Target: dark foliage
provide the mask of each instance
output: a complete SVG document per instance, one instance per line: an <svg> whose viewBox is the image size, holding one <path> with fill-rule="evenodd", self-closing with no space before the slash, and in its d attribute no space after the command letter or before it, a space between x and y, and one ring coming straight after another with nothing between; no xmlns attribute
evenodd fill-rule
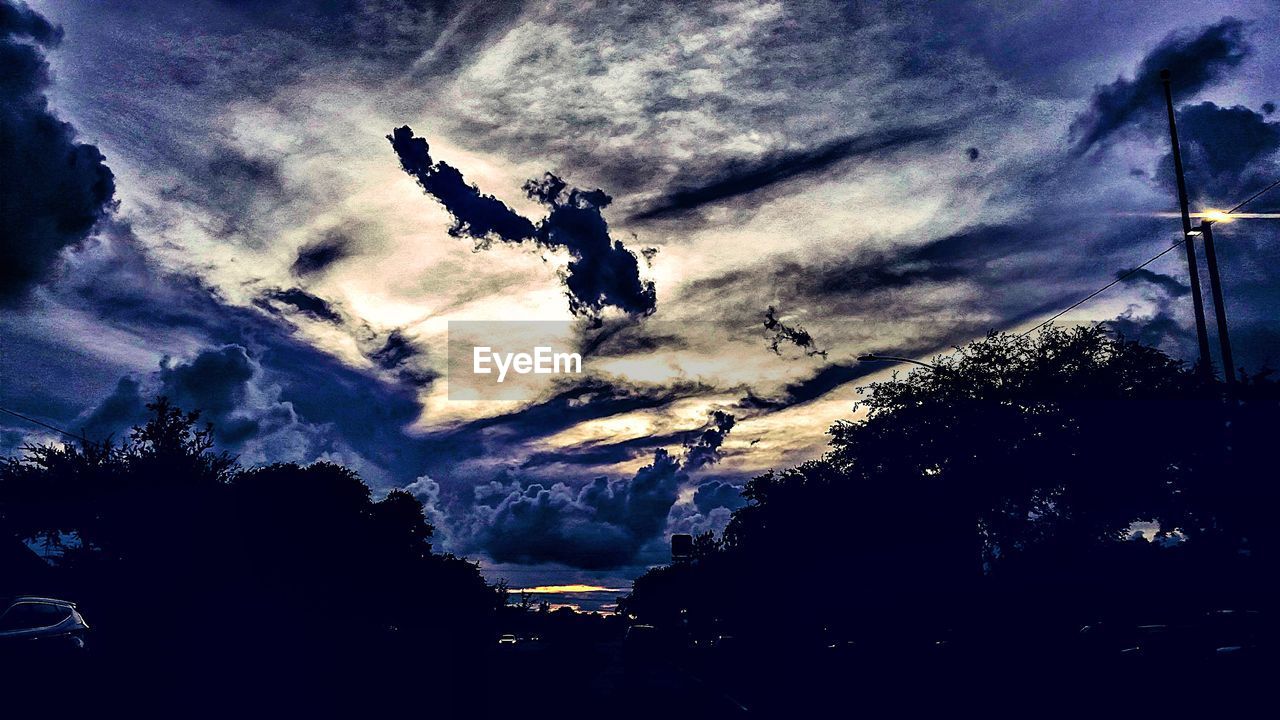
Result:
<svg viewBox="0 0 1280 720"><path fill-rule="evenodd" d="M369 672L384 680L405 672L449 674L448 660L460 668L489 637L494 614L505 598L483 580L476 563L432 552L432 531L419 502L398 490L377 501L355 472L331 463L241 468L230 455L213 451L213 429L162 398L147 407L153 415L123 443L33 446L0 465L0 540L41 544L54 567L39 586L4 587L5 592L74 597L92 620L99 652L122 663L137 663L131 674L160 673L170 681L195 680L203 672L231 673L241 683L261 672L279 682L290 676L314 679L328 672ZM379 663L368 665L360 657L377 657Z"/></svg>
<svg viewBox="0 0 1280 720"><path fill-rule="evenodd" d="M683 626L691 632L773 635L791 640L926 635L967 628L985 638L1063 632L1104 616L1134 618L1227 607L1274 605L1278 546L1271 526L1280 490L1272 480L1269 436L1280 417L1280 393L1266 375L1247 377L1233 395L1153 348L1109 338L1103 329L1048 330L1031 337L995 334L935 360L936 365L866 387L861 421L841 421L831 428L831 449L823 459L756 478L743 491L749 504L736 510L723 538L701 537L695 562L654 569L639 579L622 608L641 622ZM1133 535L1138 521L1157 532L1152 543Z"/></svg>

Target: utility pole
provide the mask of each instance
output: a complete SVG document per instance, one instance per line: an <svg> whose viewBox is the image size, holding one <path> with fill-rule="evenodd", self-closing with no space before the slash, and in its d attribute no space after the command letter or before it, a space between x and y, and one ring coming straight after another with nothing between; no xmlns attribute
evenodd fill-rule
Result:
<svg viewBox="0 0 1280 720"><path fill-rule="evenodd" d="M1209 280L1215 312L1215 317L1220 343L1224 376L1229 387L1236 383L1234 364L1230 344L1224 303L1212 231L1212 221L1203 220L1198 228L1202 234L1209 276Z"/></svg>
<svg viewBox="0 0 1280 720"><path fill-rule="evenodd" d="M1187 257L1190 283L1197 329L1200 369L1205 375L1211 375L1212 370L1208 337L1198 270L1190 220L1188 197L1176 126L1169 70L1161 70L1161 78L1165 96L1168 115L1172 149L1183 228L1185 248Z"/></svg>

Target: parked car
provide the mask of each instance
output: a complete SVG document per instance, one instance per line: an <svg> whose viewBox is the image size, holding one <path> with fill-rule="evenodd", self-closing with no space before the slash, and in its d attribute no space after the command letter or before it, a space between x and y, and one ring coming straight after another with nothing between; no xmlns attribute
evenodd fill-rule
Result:
<svg viewBox="0 0 1280 720"><path fill-rule="evenodd" d="M0 601L0 607L5 608L0 615L0 651L8 654L31 655L39 653L82 653L85 649L89 626L73 602L51 598L24 596Z"/></svg>
<svg viewBox="0 0 1280 720"><path fill-rule="evenodd" d="M1206 613L1204 622L1206 639L1208 643L1205 649L1216 660L1232 660L1255 659L1262 653L1272 651L1270 634L1262 612L1251 610L1219 609Z"/></svg>
<svg viewBox="0 0 1280 720"><path fill-rule="evenodd" d="M499 637L498 644L501 645L513 645L517 644L518 640L515 634L504 634Z"/></svg>

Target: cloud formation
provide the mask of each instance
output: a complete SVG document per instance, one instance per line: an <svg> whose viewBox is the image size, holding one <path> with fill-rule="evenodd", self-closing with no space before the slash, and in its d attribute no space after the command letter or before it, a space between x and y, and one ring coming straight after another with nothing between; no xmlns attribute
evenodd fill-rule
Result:
<svg viewBox="0 0 1280 720"><path fill-rule="evenodd" d="M632 478L623 480L597 478L576 491L561 482L546 486L537 483L524 487L495 483L475 488L476 510L479 530L475 541L494 561L526 563L558 562L574 567L594 569L615 567L636 563L641 549L659 537L684 477L679 461L661 448L654 454L652 463L641 468Z"/></svg>
<svg viewBox="0 0 1280 720"><path fill-rule="evenodd" d="M379 367L393 372L403 380L417 386L428 386L439 376L438 372L416 361L423 354L402 330L397 329L390 332L380 346L368 354L369 359Z"/></svg>
<svg viewBox="0 0 1280 720"><path fill-rule="evenodd" d="M42 50L58 45L63 32L24 5L0 0L0 66L5 69L0 81L0 197L0 306L20 301L32 285L49 277L63 249L83 241L109 208L115 190L114 177L96 146L77 142L74 128L51 113L45 93L50 83L49 69Z"/></svg>
<svg viewBox="0 0 1280 720"><path fill-rule="evenodd" d="M559 177L547 172L542 178L525 182L524 189L528 196L549 207L550 213L538 226L538 242L545 247L567 249L572 256L564 280L567 288L571 311L576 315L599 318L605 307L614 307L630 315L649 315L656 309L656 292L653 282L640 279L638 257L620 242L611 238L602 212L613 200L600 189L588 191L568 187Z"/></svg>
<svg viewBox="0 0 1280 720"><path fill-rule="evenodd" d="M736 422L731 414L716 409L710 413L706 425L686 442L684 457L677 458L664 448L654 449L652 462L625 480L599 477L575 489L565 482L523 484L504 478L474 488L473 508L461 510L466 516L454 525L461 525L470 537L469 544L498 562L535 563L554 562L585 569L611 568L644 562L646 552L659 552L682 486L689 482L689 476L720 460L720 447Z"/></svg>
<svg viewBox="0 0 1280 720"><path fill-rule="evenodd" d="M575 189L551 173L524 183L525 194L550 208L548 216L536 225L493 196L482 193L475 185L466 183L460 171L442 161L432 161L427 140L415 136L409 126L401 126L387 136L405 172L414 177L425 192L439 201L453 217L450 235L471 237L483 249L495 241L519 244L530 240L545 248L566 250L572 256L563 278L571 311L576 315L598 319L607 306L631 315L648 315L656 309L656 292L652 282L640 278L638 257L618 241L612 239L602 212L613 200L601 190Z"/></svg>
<svg viewBox="0 0 1280 720"><path fill-rule="evenodd" d="M289 307L313 319L334 323L342 322L342 317L329 302L317 296L299 288L274 288L264 292L255 303L260 307L274 313L275 309L266 301L273 301Z"/></svg>
<svg viewBox="0 0 1280 720"><path fill-rule="evenodd" d="M144 405L156 396L165 396L185 410L200 410L203 420L213 424L217 441L227 448L237 448L255 435L266 434L268 426L294 423L297 419L289 406L276 403L260 403L254 381L260 374L260 366L242 345L228 345L204 350L188 361L175 361L169 358L163 359L159 369L146 385L135 377L123 377L114 392L88 414L83 426L96 440L109 434L117 434L145 420L147 414Z"/></svg>
<svg viewBox="0 0 1280 720"><path fill-rule="evenodd" d="M291 271L295 276L304 277L316 275L350 255L350 239L343 233L337 230L330 230L315 240L299 248L295 259L291 266Z"/></svg>
<svg viewBox="0 0 1280 720"><path fill-rule="evenodd" d="M707 424L693 440L686 445L686 454L683 468L688 472L693 472L718 462L720 458L720 448L726 437L735 425L735 416L721 410L713 410L710 414Z"/></svg>
<svg viewBox="0 0 1280 720"><path fill-rule="evenodd" d="M1180 140L1182 144L1189 192L1198 203L1211 206L1234 204L1274 180L1276 168L1275 155L1280 148L1280 122L1268 121L1265 115L1243 106L1221 107L1209 101L1181 107L1177 111ZM1155 178L1165 187L1174 182L1171 155L1166 155Z"/></svg>
<svg viewBox="0 0 1280 720"><path fill-rule="evenodd" d="M460 171L442 161L433 161L427 139L414 136L412 129L407 125L395 129L387 138L399 158L402 169L413 177L427 194L432 196L448 210L454 221L448 232L455 237L469 237L477 241L477 247L484 247L495 240L516 243L533 238L536 233L534 224L494 197L481 192L478 187L465 181Z"/></svg>
<svg viewBox="0 0 1280 720"><path fill-rule="evenodd" d="M693 502L695 506L701 513L708 514L717 508L726 508L731 511L747 505L747 500L741 495L742 486L718 480L713 480L699 485L694 495Z"/></svg>
<svg viewBox="0 0 1280 720"><path fill-rule="evenodd" d="M847 415L853 385L885 366L845 361L851 351L880 350L914 357L1070 303L1168 244L1177 223L1131 218L1082 223L1115 209L1166 208L1173 193L1152 166L1167 144L1161 106L1124 110L1124 98L1147 102L1142 66L1088 99L1097 67L1118 67L1177 27L1177 17L1108 4L1085 16L1058 2L1025 13L979 12L971 3L643 5L288 2L262 13L239 3L48 4L76 41L59 50L59 92L81 133L110 149L117 172L137 171L124 208L139 230L132 246L100 229L62 255L63 265L17 314L0 314L0 376L44 364L67 382L52 389L0 388L73 430L87 398L106 399L84 424L112 429L161 390L193 396L206 372L212 397L243 397L250 409L228 414L227 448L251 460L328 458L354 465L378 488L412 486L431 512L472 511L474 480L507 471L483 504L487 512L519 490L502 522L516 528L515 507L553 512L541 526L558 537L609 537L613 559L662 559L662 533L722 528L743 478L762 468L815 457L831 414ZM411 319L486 308L555 285L538 277L536 254L473 255L443 233L418 233L419 208L387 190L391 167L381 131L412 113L508 171L533 153L586 186L545 175L525 188L543 210L519 211L470 185L460 168L436 161L422 138L396 149L401 165L453 215L443 226L480 246L500 242L555 252L570 305L581 315L604 314L604 331L583 330L584 346L610 375L566 381L523 406L436 410L430 388L432 326ZM1274 99L1268 78L1224 54L1199 92L1224 105L1179 109L1193 192L1203 203L1242 199L1274 160L1267 104L1258 114L1230 104ZM1249 364L1274 352L1276 238L1266 222L1223 225L1219 244L1236 347L1254 346ZM701 474L680 481L665 526L646 541L580 493L607 471L615 500L660 447ZM1078 315L1125 313L1133 328L1178 343L1189 322L1173 253ZM814 335L835 362L786 362L761 350L761 306L785 307L785 329ZM1079 162L1063 150L1062 121L1083 112L1076 133L1099 128L1107 162ZM686 421L694 408L725 407L760 446L741 451L719 424ZM672 330L633 321L656 304L640 269L661 279ZM439 522L455 550L483 554L480 528ZM644 242L617 243L620 208L653 229ZM1175 69L1179 102L1190 102L1194 73ZM1274 18L1241 6L1260 33L1275 31ZM946 127L937 139L901 137L911 127ZM521 499L535 484L565 503ZM784 333L777 350L790 356L805 350ZM1175 32L1186 52L1205 29ZM658 371L639 380L627 376L635 366ZM14 447L13 433L0 427L0 446ZM1211 1L1196 16L1218 19ZM1116 19L1148 19L1134 30ZM973 54L975 36L992 52Z"/></svg>
<svg viewBox="0 0 1280 720"><path fill-rule="evenodd" d="M935 128L906 128L873 134L848 136L833 140L817 147L778 152L756 160L737 160L707 172L694 183L692 179L685 179L643 209L631 215L629 219L634 221L656 219L685 213L708 204L744 195L805 175L823 171L852 158L878 155L913 144L940 138L944 133Z"/></svg>
<svg viewBox="0 0 1280 720"><path fill-rule="evenodd" d="M1124 278L1125 284L1131 284L1139 282L1145 282L1160 288L1171 295L1178 296L1187 295L1190 291L1190 287L1174 277L1161 273L1154 272L1145 268L1140 268L1135 270L1123 270L1116 273L1117 278Z"/></svg>
<svg viewBox="0 0 1280 720"><path fill-rule="evenodd" d="M1147 120L1163 111L1164 103L1160 74L1165 68L1171 72L1175 102L1192 96L1223 77L1242 62L1252 50L1244 38L1245 22L1229 16L1216 23L1194 30L1182 30L1169 35L1143 58L1132 79L1120 78L1109 84L1097 87L1088 108L1071 125L1075 153L1082 154L1124 127Z"/></svg>
<svg viewBox="0 0 1280 720"><path fill-rule="evenodd" d="M776 311L773 306L768 306L763 323L765 329L773 334L770 340L770 350L776 354L781 355L780 346L785 343L798 347L808 356L819 356L825 359L828 352L818 348L812 336L803 327L786 325L777 318Z"/></svg>

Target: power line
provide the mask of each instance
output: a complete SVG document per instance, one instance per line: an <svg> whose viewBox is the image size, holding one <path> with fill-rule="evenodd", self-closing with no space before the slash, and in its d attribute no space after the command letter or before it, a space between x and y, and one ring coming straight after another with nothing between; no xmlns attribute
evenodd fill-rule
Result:
<svg viewBox="0 0 1280 720"><path fill-rule="evenodd" d="M1029 335L1089 301L1128 278L1169 252L1179 247L1185 242L1185 237L1141 264L1118 276L1111 282L1027 331L1021 334L1021 336Z"/></svg>
<svg viewBox="0 0 1280 720"><path fill-rule="evenodd" d="M6 408L0 407L0 412L5 413L42 427L67 436L82 442L88 442L86 437L69 432L57 427L36 419Z"/></svg>
<svg viewBox="0 0 1280 720"><path fill-rule="evenodd" d="M1141 264L1120 275L1114 280L1046 320L1020 335L1024 337L1040 329L1118 284L1161 257L1186 242L1186 236ZM1233 213L1273 189L1280 185L1279 179L1255 193L1247 199L1239 203L1224 213L1228 215Z"/></svg>
<svg viewBox="0 0 1280 720"><path fill-rule="evenodd" d="M1277 180L1256 193L1246 200L1238 204L1226 212L1226 214L1231 214L1259 197L1274 188L1280 185L1280 180Z"/></svg>

